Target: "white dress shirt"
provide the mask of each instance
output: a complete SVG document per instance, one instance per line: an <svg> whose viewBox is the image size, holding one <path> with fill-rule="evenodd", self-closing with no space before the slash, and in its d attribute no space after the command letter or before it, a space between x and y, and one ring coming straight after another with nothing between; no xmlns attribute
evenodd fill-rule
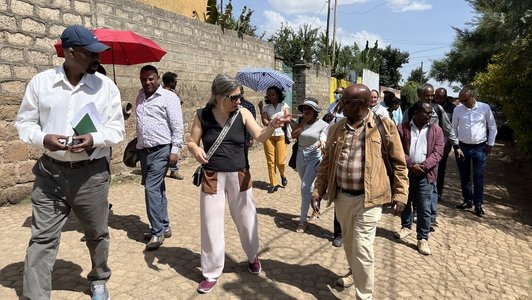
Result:
<svg viewBox="0 0 532 300"><path fill-rule="evenodd" d="M16 120L15 125L19 133L21 140L30 145L44 149L43 141L46 134L59 134L73 137L74 131L70 122L77 112L90 102L94 102L104 128L100 131L91 133L95 147L99 148L92 158L97 159L110 155L110 147L122 141L125 132L120 93L113 81L100 73L90 74L85 74L81 80L76 86L72 86L66 77L63 67L57 67L40 73L34 76L27 86ZM75 161L88 160L89 156L85 151L78 153L73 153L69 151L50 151L46 150L45 153L56 160L67 161Z"/></svg>
<svg viewBox="0 0 532 300"><path fill-rule="evenodd" d="M492 146L495 144L495 140L497 129L495 119L489 105L483 102L475 101L475 105L471 109L466 107L465 105L459 105L454 110L452 118L452 126L459 141L468 144L479 144L487 141L487 145Z"/></svg>
<svg viewBox="0 0 532 300"><path fill-rule="evenodd" d="M178 154L181 149L183 142L183 122L181 106L179 97L174 93L160 86L147 100L143 89L140 90L136 100L137 134L138 141L136 148L141 149L170 144L172 145L171 150L171 154Z"/></svg>
<svg viewBox="0 0 532 300"><path fill-rule="evenodd" d="M415 125L413 121L410 122L411 130L411 139L410 144L409 155L411 160L414 164L418 164L422 163L426 160L427 152L427 138L429 125L427 124L424 125L421 130Z"/></svg>

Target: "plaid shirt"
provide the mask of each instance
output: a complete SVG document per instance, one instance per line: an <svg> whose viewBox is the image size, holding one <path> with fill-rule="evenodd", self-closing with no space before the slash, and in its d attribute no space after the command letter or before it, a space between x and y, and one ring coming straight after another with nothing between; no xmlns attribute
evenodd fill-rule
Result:
<svg viewBox="0 0 532 300"><path fill-rule="evenodd" d="M364 190L364 182L365 148L365 130L366 118L354 128L347 124L345 130L345 143L344 143L338 160L337 177L337 186L342 189L360 191Z"/></svg>

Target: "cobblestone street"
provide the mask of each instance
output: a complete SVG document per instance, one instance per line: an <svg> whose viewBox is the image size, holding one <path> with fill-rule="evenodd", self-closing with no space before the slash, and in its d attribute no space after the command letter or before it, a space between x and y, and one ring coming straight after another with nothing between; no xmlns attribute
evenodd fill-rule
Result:
<svg viewBox="0 0 532 300"><path fill-rule="evenodd" d="M348 271L343 249L331 247L333 208L326 208L321 217L310 224L306 233L296 233L300 205L299 178L293 169L287 170L288 186L271 195L266 192L267 178L266 164L262 147L255 147L250 153L255 198L259 221L260 250L263 272L258 276L249 274L245 257L234 225L226 209L226 262L224 272L214 290L209 295L199 295L195 290L201 277L200 264L199 189L191 184L191 176L197 164L188 161L181 170L186 180L166 179L173 234L158 251L145 252L143 234L148 229L143 188L140 184L140 178L111 186L110 201L113 205L113 213L109 220L111 240L109 263L113 274L107 285L113 299L354 299L355 291L353 286L344 290L334 286L335 280ZM444 198L439 207L439 227L429 235L432 255L424 256L417 253L415 233L402 241L393 238L393 233L400 228L400 219L392 215L390 209L385 209L378 230L375 244L376 254L376 299L532 299L532 206L529 201L531 192L529 175L523 176L514 165L505 161L501 149L507 148L498 144L488 162L485 192L485 217L479 219L472 210L460 211L453 207L461 202L459 182L454 157L449 159ZM25 251L30 234L31 205L0 207L2 222L0 233L0 299L17 299L21 294ZM89 299L89 288L85 278L90 268L90 262L86 245L79 241L83 234L77 231L77 220L73 215L64 227L59 252L53 274L52 299Z"/></svg>

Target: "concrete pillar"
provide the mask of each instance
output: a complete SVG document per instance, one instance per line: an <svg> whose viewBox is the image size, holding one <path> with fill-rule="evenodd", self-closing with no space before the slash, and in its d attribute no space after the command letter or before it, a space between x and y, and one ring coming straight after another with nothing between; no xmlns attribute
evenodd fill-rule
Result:
<svg viewBox="0 0 532 300"><path fill-rule="evenodd" d="M293 76L294 84L292 88L293 93L292 108L292 113L295 117L295 115L299 115L299 111L297 109L298 106L303 103L306 96L306 74L310 67L305 60L301 59L293 67Z"/></svg>

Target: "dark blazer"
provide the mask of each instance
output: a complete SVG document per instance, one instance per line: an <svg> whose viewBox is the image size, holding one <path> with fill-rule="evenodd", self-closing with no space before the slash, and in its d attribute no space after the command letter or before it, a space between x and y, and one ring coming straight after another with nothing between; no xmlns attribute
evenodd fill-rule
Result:
<svg viewBox="0 0 532 300"><path fill-rule="evenodd" d="M441 160L445 145L443 132L440 126L436 124L430 123L429 126L427 138L427 156L425 161L421 163L421 167L425 172L429 183L435 182L437 178L437 170L438 162ZM414 164L409 157L411 137L411 128L410 123L403 123L398 125L398 130L405 156L409 171Z"/></svg>

